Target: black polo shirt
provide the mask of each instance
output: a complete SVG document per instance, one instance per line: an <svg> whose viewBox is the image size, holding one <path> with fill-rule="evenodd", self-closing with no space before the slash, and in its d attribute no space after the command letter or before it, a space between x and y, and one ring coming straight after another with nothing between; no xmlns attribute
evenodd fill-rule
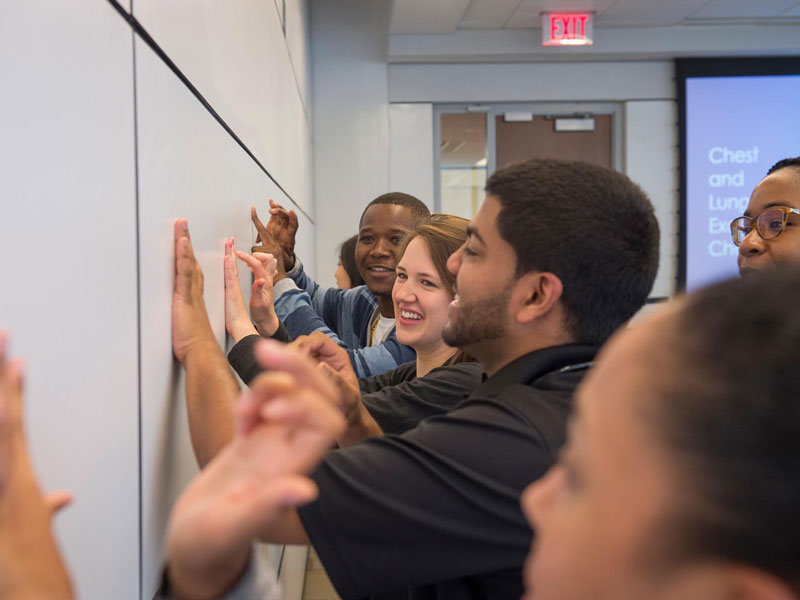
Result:
<svg viewBox="0 0 800 600"><path fill-rule="evenodd" d="M575 390L596 352L595 347L568 345L539 350L517 359L480 384L472 395L454 411L427 419L405 434L373 438L351 448L332 451L312 476L321 491L317 501L299 510L300 518L338 593L345 599L381 596L452 600L484 598L518 600L522 593L521 567L530 546L531 532L523 517L519 503L522 490L548 470L564 442L566 425Z"/></svg>

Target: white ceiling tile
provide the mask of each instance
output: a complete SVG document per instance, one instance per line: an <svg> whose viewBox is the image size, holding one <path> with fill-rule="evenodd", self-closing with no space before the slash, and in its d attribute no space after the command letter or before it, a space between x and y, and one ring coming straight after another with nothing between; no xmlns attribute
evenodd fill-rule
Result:
<svg viewBox="0 0 800 600"><path fill-rule="evenodd" d="M472 0L459 25L460 29L499 29L503 28L508 20L523 0Z"/></svg>
<svg viewBox="0 0 800 600"><path fill-rule="evenodd" d="M709 18L713 19L774 17L789 9L796 4L796 0L713 0L691 15L691 18Z"/></svg>
<svg viewBox="0 0 800 600"><path fill-rule="evenodd" d="M618 0L611 8L596 19L596 26L663 26L679 24L702 8L710 0Z"/></svg>
<svg viewBox="0 0 800 600"><path fill-rule="evenodd" d="M390 33L395 34L426 34L451 33L457 28L471 0L395 0L390 23Z"/></svg>

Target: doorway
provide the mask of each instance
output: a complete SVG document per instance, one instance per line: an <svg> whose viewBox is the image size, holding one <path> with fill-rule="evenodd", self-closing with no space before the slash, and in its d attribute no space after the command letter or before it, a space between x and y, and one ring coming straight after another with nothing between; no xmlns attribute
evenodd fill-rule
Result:
<svg viewBox="0 0 800 600"><path fill-rule="evenodd" d="M619 170L622 166L622 151L621 106L616 103L509 103L468 105L447 104L434 106L435 207L437 211L472 218L481 202L487 177L498 168L519 160L540 157L580 160Z"/></svg>

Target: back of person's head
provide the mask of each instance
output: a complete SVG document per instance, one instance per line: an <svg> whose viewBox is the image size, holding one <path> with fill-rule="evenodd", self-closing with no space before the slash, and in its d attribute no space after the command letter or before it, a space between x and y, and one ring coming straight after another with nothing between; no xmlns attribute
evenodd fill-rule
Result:
<svg viewBox="0 0 800 600"><path fill-rule="evenodd" d="M759 568L781 579L800 595L800 520L797 513L800 500L800 315L796 304L800 294L800 268L791 267L756 273L747 278L735 279L708 287L687 298L661 340L663 376L656 376L653 385L663 400L643 403L651 433L663 444L681 481L676 482L684 498L665 530L675 532L668 554L676 561L720 561Z"/></svg>
<svg viewBox="0 0 800 600"><path fill-rule="evenodd" d="M430 215L430 211L426 205L419 199L411 195L400 192L390 192L381 195L372 200L365 208L361 215L359 223L363 222L364 215L371 206L385 204L405 207L409 209L414 219L415 225Z"/></svg>
<svg viewBox="0 0 800 600"><path fill-rule="evenodd" d="M768 176L779 170L789 168L797 170L797 173L800 174L800 157L796 157L794 158L786 158L781 160L777 162L768 170L767 175Z"/></svg>
<svg viewBox="0 0 800 600"><path fill-rule="evenodd" d="M567 316L566 326L575 341L599 345L641 308L650 293L658 267L659 249L659 229L652 204L641 189L622 173L587 163L549 159L533 159L512 164L497 171L487 181L486 194L497 197L501 205L497 226L501 237L513 247L517 260L517 275L541 270L555 274L563 284L562 302Z"/></svg>
<svg viewBox="0 0 800 600"><path fill-rule="evenodd" d="M355 255L355 249L358 238L358 234L350 237L341 244L339 250L339 259L350 280L350 284L352 288L364 285L364 282L356 266Z"/></svg>
<svg viewBox="0 0 800 600"><path fill-rule="evenodd" d="M461 217L440 213L434 213L422 221L408 238L408 242L417 237L424 241L431 259L444 286L451 296L454 295L455 277L447 268L447 262L449 258L467 239L467 228L470 221Z"/></svg>

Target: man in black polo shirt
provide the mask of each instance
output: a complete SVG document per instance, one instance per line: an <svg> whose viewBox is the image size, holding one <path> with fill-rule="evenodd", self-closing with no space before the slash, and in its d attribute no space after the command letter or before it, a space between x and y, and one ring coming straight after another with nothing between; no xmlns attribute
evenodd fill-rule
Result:
<svg viewBox="0 0 800 600"><path fill-rule="evenodd" d="M319 499L303 508L287 510L280 518L268 514L253 529L253 537L276 543L310 543L315 547L337 591L344 599L384 595L442 599L519 598L522 592L521 567L532 537L519 507L520 492L552 465L564 440L573 393L600 345L642 306L652 286L658 263L658 228L652 206L642 191L622 174L588 164L550 160L531 160L500 169L486 182L486 200L471 223L467 242L450 259L449 266L457 278L457 292L444 333L449 344L466 350L480 361L486 376L475 392L452 412L425 420L404 435L373 438L350 448L331 451L311 477L319 488ZM192 519L182 515L184 527L171 529L172 547L194 548L203 558L176 563L214 565L214 583L207 592L257 597L257 590L245 589L256 578L240 576L246 565L241 548L219 547L208 539L192 543ZM197 520L214 518L212 503L192 513ZM192 572L173 573L182 581L191 580Z"/></svg>

